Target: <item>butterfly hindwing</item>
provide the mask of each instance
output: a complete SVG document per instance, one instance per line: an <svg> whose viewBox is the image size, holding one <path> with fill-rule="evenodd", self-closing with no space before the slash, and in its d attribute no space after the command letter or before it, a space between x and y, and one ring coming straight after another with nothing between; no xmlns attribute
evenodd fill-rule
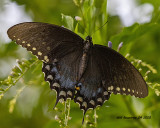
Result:
<svg viewBox="0 0 160 128"><path fill-rule="evenodd" d="M55 103L58 103L59 99L63 99L65 100L68 98L74 99L75 90L75 86L78 74L79 65L83 50L74 48L76 49L72 51L72 52L64 56L63 58L50 64L44 62L43 65L42 71L44 72L45 76L45 80L49 82L50 84L50 88L56 90L57 94L57 102Z"/></svg>

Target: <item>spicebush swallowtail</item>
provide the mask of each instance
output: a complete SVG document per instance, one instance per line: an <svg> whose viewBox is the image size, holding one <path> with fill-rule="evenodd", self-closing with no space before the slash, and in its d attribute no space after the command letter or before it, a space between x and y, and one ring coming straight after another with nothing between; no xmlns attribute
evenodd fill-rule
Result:
<svg viewBox="0 0 160 128"><path fill-rule="evenodd" d="M87 36L85 40L76 34L66 28L55 25L45 23L31 22L26 22L15 25L8 30L8 35L10 39L14 40L18 44L30 51L35 55L41 60L43 61L43 65L42 70L45 75L45 81L48 81L50 84L50 88L56 90L57 95L56 105L60 99L65 99L70 98L76 102L80 103L80 109L84 109L84 114L90 108L96 108L96 106L101 105L105 102L104 101L109 99L111 93L116 94L129 95L141 98L147 97L148 93L148 89L146 83L141 75L133 65L125 58L120 54L112 49L104 46L95 44L93 45L91 36Z"/></svg>

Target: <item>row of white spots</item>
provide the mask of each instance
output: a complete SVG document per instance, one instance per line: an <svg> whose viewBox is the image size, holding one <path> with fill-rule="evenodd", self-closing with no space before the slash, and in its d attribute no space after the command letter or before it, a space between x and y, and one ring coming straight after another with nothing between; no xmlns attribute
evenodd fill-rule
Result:
<svg viewBox="0 0 160 128"><path fill-rule="evenodd" d="M120 92L121 88L123 91L127 91L126 90L129 92L136 93L138 94L139 92L137 90L137 92L134 90L128 89L130 88L126 89L124 86L123 88L117 87L116 86L116 91ZM111 87L108 87L108 91L113 91L114 87L113 86L109 86ZM142 92L141 93L142 95ZM126 93L124 93L124 94L125 94Z"/></svg>
<svg viewBox="0 0 160 128"><path fill-rule="evenodd" d="M66 95L70 96L71 98L73 94L72 93L69 89L69 91L67 91L67 94L65 91L61 90L59 94L59 96L67 97L66 96ZM60 88L60 85L59 84L55 82L52 86L52 87L59 88ZM48 77L47 76L47 78L48 78Z"/></svg>
<svg viewBox="0 0 160 128"><path fill-rule="evenodd" d="M71 91L67 91L67 94L66 92L62 90L61 92L60 90L59 96L61 96L66 97L67 95L71 97L73 96L71 95L73 95Z"/></svg>
<svg viewBox="0 0 160 128"><path fill-rule="evenodd" d="M44 60L47 62L49 62L48 56L44 56ZM38 55L41 56L42 56L42 52L38 51ZM31 49L34 51L38 50L34 47ZM48 46L47 49L49 52L51 48ZM27 45L27 47L30 47L31 46L28 42ZM25 44L26 42L27 41L22 41L22 44ZM46 44L46 42L42 42L42 44ZM20 41L19 37L17 40ZM17 36L12 36L15 38Z"/></svg>
<svg viewBox="0 0 160 128"><path fill-rule="evenodd" d="M46 49L49 51L52 49L48 46ZM44 45L48 44L46 42L42 42L43 46Z"/></svg>
<svg viewBox="0 0 160 128"><path fill-rule="evenodd" d="M107 90L111 90L111 92L114 88L115 87L111 86L107 88L109 89Z"/></svg>
<svg viewBox="0 0 160 128"><path fill-rule="evenodd" d="M71 96L72 98L72 92L69 90L67 93L67 95Z"/></svg>
<svg viewBox="0 0 160 128"><path fill-rule="evenodd" d="M49 62L48 56L44 56L44 60L47 62ZM50 49L49 45L47 48L48 52ZM42 42L43 45L46 45L46 42Z"/></svg>
<svg viewBox="0 0 160 128"><path fill-rule="evenodd" d="M83 107L85 107L86 110L87 106L87 102L82 100L84 99L83 98L79 96L79 97L76 98L77 101L81 102ZM90 104L93 106L95 106L95 104L96 104L94 100L90 100L89 103ZM97 102L102 103L103 101L103 99L99 97L98 99L97 97Z"/></svg>
<svg viewBox="0 0 160 128"><path fill-rule="evenodd" d="M70 96L71 98L73 94L72 93L69 89L69 92L68 90L66 94L66 92L62 90L61 92L60 90L59 96L63 96L66 97L66 95Z"/></svg>

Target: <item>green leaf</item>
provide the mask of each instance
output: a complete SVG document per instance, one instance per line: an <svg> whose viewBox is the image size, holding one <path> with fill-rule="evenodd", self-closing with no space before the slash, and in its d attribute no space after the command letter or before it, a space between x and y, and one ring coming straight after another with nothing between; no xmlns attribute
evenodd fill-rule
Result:
<svg viewBox="0 0 160 128"><path fill-rule="evenodd" d="M60 14L62 15L62 19L63 21L66 25L66 27L72 31L74 31L73 22L73 18L70 16L66 16L68 15Z"/></svg>

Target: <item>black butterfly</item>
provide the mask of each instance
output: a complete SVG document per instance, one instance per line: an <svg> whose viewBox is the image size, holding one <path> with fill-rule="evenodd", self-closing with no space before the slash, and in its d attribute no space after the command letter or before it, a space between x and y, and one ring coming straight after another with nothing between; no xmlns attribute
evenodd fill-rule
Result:
<svg viewBox="0 0 160 128"><path fill-rule="evenodd" d="M93 45L91 36L87 36L85 41L79 36L71 31L63 27L58 26L45 23L31 22L25 22L11 27L8 31L9 38L13 39L18 44L30 51L35 55L41 60L43 61L43 66L42 70L45 74L45 80L50 82L50 88L56 90L57 96L56 105L61 98L65 100L68 98L74 99L74 101L80 103L80 109L84 109L84 115L89 108L95 108L99 105L101 106L104 102L104 101L109 99L111 93L118 94L135 96L141 98L148 96L148 89L146 84L142 76L132 64L120 54L110 48L100 45Z"/></svg>

